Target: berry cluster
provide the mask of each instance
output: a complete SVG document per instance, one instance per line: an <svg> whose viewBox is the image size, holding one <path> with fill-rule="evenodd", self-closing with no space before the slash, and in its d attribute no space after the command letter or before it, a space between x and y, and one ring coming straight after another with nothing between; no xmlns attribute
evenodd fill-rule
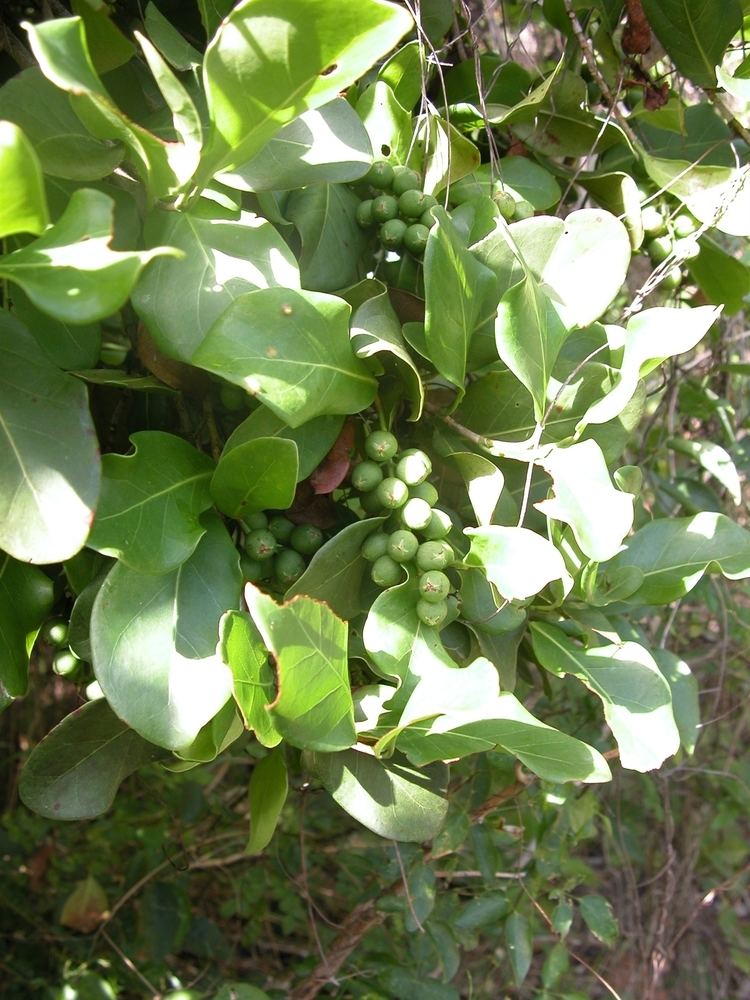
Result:
<svg viewBox="0 0 750 1000"><path fill-rule="evenodd" d="M645 239L643 250L648 254L654 268L664 262L675 250L682 259L692 259L700 253L700 247L694 236L699 227L694 217L685 209L677 209L673 214L665 199L657 203L648 203L643 207L641 215ZM683 278L682 268L676 263L668 272L662 282L662 288L675 289L681 285ZM644 200L650 197L648 191L642 190L641 195Z"/></svg>
<svg viewBox="0 0 750 1000"><path fill-rule="evenodd" d="M401 450L394 435L385 431L375 431L366 438L365 451L367 458L354 466L351 475L352 484L358 492L361 505L368 515L390 514L381 530L369 536L362 548L362 556L372 563L371 576L376 584L384 589L398 584L403 578L402 568L418 574L419 599L416 608L420 622L433 627L442 626L449 613L449 596L453 585L445 572L454 562L455 552L446 539L453 525L448 514L436 507L439 492L428 480L432 467L428 454L418 449Z"/></svg>
<svg viewBox="0 0 750 1000"><path fill-rule="evenodd" d="M78 674L82 661L68 645L69 631L69 624L64 618L55 617L47 620L43 625L40 631L40 638L56 650L52 660L52 669L58 675L72 679Z"/></svg>
<svg viewBox="0 0 750 1000"><path fill-rule="evenodd" d="M430 230L435 223L431 210L439 204L434 197L422 191L422 182L417 172L404 166L393 166L385 160L374 161L363 181L372 188L373 197L362 201L357 210L357 223L366 230L378 224L378 237L384 249L396 251L403 248L416 257L421 257L424 253Z"/></svg>
<svg viewBox="0 0 750 1000"><path fill-rule="evenodd" d="M306 523L297 525L281 513L269 514L260 511L242 522L246 530L241 566L244 579L249 582L268 581L284 591L299 579L306 567L307 561L322 545L325 539L322 530L315 525Z"/></svg>

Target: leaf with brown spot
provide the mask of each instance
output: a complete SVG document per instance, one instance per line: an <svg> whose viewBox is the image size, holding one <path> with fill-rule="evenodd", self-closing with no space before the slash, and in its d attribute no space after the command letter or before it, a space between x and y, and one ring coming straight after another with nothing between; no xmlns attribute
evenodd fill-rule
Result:
<svg viewBox="0 0 750 1000"><path fill-rule="evenodd" d="M84 934L92 933L105 917L108 909L108 902L103 889L95 879L89 875L86 879L78 883L76 887L65 902L60 918L60 923L64 926Z"/></svg>

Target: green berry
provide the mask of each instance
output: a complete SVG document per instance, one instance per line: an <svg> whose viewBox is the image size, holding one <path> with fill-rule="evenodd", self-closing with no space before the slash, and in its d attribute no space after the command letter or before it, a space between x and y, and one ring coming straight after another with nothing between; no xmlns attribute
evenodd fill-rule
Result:
<svg viewBox="0 0 750 1000"><path fill-rule="evenodd" d="M101 345L99 355L99 359L101 363L109 367L117 368L124 364L129 352L128 346L119 341L104 341Z"/></svg>
<svg viewBox="0 0 750 1000"><path fill-rule="evenodd" d="M431 515L430 521L422 531L423 536L427 540L438 540L446 537L450 532L452 528L452 521L448 514L439 509L433 509Z"/></svg>
<svg viewBox="0 0 750 1000"><path fill-rule="evenodd" d="M260 511L255 513L244 519L244 525L248 531L251 531L268 528L268 517L264 512Z"/></svg>
<svg viewBox="0 0 750 1000"><path fill-rule="evenodd" d="M416 530L421 530L428 524L431 518L432 509L426 501L420 498L414 498L409 500L402 509L401 515L404 525L409 528Z"/></svg>
<svg viewBox="0 0 750 1000"><path fill-rule="evenodd" d="M379 231L379 238L381 243L384 248L392 250L397 250L402 246L407 228L407 224L397 217L383 223Z"/></svg>
<svg viewBox="0 0 750 1000"><path fill-rule="evenodd" d="M420 450L415 449L404 454L398 462L396 472L397 477L409 486L414 486L425 481L432 471L432 466L428 455Z"/></svg>
<svg viewBox="0 0 750 1000"><path fill-rule="evenodd" d="M390 536L382 532L377 532L369 536L363 544L361 550L362 556L368 561L373 563L382 556L387 554L388 550Z"/></svg>
<svg viewBox="0 0 750 1000"><path fill-rule="evenodd" d="M676 240L673 246L674 253L682 260L692 260L701 254L701 247L699 242L692 235Z"/></svg>
<svg viewBox="0 0 750 1000"><path fill-rule="evenodd" d="M397 530L388 537L387 553L396 563L405 563L411 561L416 554L419 544L417 537L411 531L405 530Z"/></svg>
<svg viewBox="0 0 750 1000"><path fill-rule="evenodd" d="M534 205L523 199L516 203L514 217L516 221L523 221L532 218L535 213Z"/></svg>
<svg viewBox="0 0 750 1000"><path fill-rule="evenodd" d="M402 194L399 198L399 213L402 218L411 219L418 219L431 205L429 200L431 196L427 195L422 191L415 189L409 189ZM436 201L432 199L433 205Z"/></svg>
<svg viewBox="0 0 750 1000"><path fill-rule="evenodd" d="M223 408L229 412L236 412L245 408L248 397L247 393L237 386L229 384L223 384L219 390L219 400Z"/></svg>
<svg viewBox="0 0 750 1000"><path fill-rule="evenodd" d="M423 573L419 580L419 591L422 599L430 603L438 603L444 600L448 595L451 588L450 581L446 574L440 571L433 570Z"/></svg>
<svg viewBox="0 0 750 1000"><path fill-rule="evenodd" d="M655 237L647 243L645 248L651 260L654 264L658 264L664 261L672 252L672 242L669 236L665 236Z"/></svg>
<svg viewBox="0 0 750 1000"><path fill-rule="evenodd" d="M377 490L368 493L364 493L359 496L359 501L365 513L370 516L376 516L382 513L382 504L377 494Z"/></svg>
<svg viewBox="0 0 750 1000"><path fill-rule="evenodd" d="M82 661L69 649L58 651L53 658L52 665L53 672L60 676L65 677L71 677L76 674Z"/></svg>
<svg viewBox="0 0 750 1000"><path fill-rule="evenodd" d="M424 500L432 507L437 503L439 496L437 489L430 483L425 481L410 487L409 494L411 498L419 498Z"/></svg>
<svg viewBox="0 0 750 1000"><path fill-rule="evenodd" d="M240 566L244 582L248 582L255 583L263 579L264 571L263 565L260 561L250 558L246 553L242 553L240 559Z"/></svg>
<svg viewBox="0 0 750 1000"><path fill-rule="evenodd" d="M399 196L408 190L421 190L422 184L419 174L409 168L403 166L394 167L394 176L392 184L392 190L395 196Z"/></svg>
<svg viewBox="0 0 750 1000"><path fill-rule="evenodd" d="M427 209L420 217L419 224L425 226L429 231L435 226L438 221L434 213L434 208L438 206L434 206Z"/></svg>
<svg viewBox="0 0 750 1000"><path fill-rule="evenodd" d="M274 575L279 582L286 586L292 585L303 573L305 569L305 561L302 555L293 549L285 548L278 552L273 561L273 569Z"/></svg>
<svg viewBox="0 0 750 1000"><path fill-rule="evenodd" d="M451 546L443 540L436 540L423 542L417 550L416 561L418 569L424 573L430 570L443 570L454 561L454 552Z"/></svg>
<svg viewBox="0 0 750 1000"><path fill-rule="evenodd" d="M398 204L397 199L389 195L381 195L372 200L372 213L373 221L383 223L397 218L398 212Z"/></svg>
<svg viewBox="0 0 750 1000"><path fill-rule="evenodd" d="M381 466L371 461L363 461L354 466L351 475L351 481L354 487L361 492L366 493L375 489L383 481L383 474Z"/></svg>
<svg viewBox="0 0 750 1000"><path fill-rule="evenodd" d="M675 290L681 285L683 278L681 267L675 264L667 273L661 283L663 288L670 290Z"/></svg>
<svg viewBox="0 0 750 1000"><path fill-rule="evenodd" d="M503 190L499 190L494 195L493 199L500 213L506 221L510 222L514 217L516 213L516 202L510 192Z"/></svg>
<svg viewBox="0 0 750 1000"><path fill-rule="evenodd" d="M401 507L408 501L408 490L407 486L401 478L390 477L383 480L377 488L377 496L383 507L393 511Z"/></svg>
<svg viewBox="0 0 750 1000"><path fill-rule="evenodd" d="M421 257L424 253L426 248L429 236L429 228L421 223L414 223L407 228L404 234L403 241L407 250L415 256Z"/></svg>
<svg viewBox="0 0 750 1000"><path fill-rule="evenodd" d="M45 622L40 631L41 638L46 642L54 646L60 647L65 645L68 640L69 625L67 621L62 618L52 618Z"/></svg>
<svg viewBox="0 0 750 1000"><path fill-rule="evenodd" d="M273 534L267 529L259 529L249 533L246 537L245 542L245 550L251 558L262 562L265 559L275 554L278 546L277 541Z"/></svg>
<svg viewBox="0 0 750 1000"><path fill-rule="evenodd" d="M420 621L424 624L431 627L438 627L444 623L448 614L448 603L444 600L434 603L422 599L417 602L416 609L417 615Z"/></svg>
<svg viewBox="0 0 750 1000"><path fill-rule="evenodd" d="M647 205L642 210L641 216L643 229L646 235L652 237L661 236L665 234L667 230L666 223L662 214L656 206L652 205Z"/></svg>
<svg viewBox="0 0 750 1000"><path fill-rule="evenodd" d="M672 228L675 236L681 239L691 236L699 228L699 224L695 218L689 213L684 211L677 214L672 221Z"/></svg>
<svg viewBox="0 0 750 1000"><path fill-rule="evenodd" d="M369 184L378 190L389 190L392 185L394 177L394 169L391 164L384 160L375 160L372 164L366 175L362 178L364 182Z"/></svg>
<svg viewBox="0 0 750 1000"><path fill-rule="evenodd" d="M401 581L402 577L402 570L399 564L386 554L380 557L374 562L371 572L371 578L376 584L382 588L387 588L395 585Z"/></svg>
<svg viewBox="0 0 750 1000"><path fill-rule="evenodd" d="M292 547L296 552L306 556L314 555L324 543L324 536L322 530L314 524L301 524L294 528L290 538L290 543Z"/></svg>
<svg viewBox="0 0 750 1000"><path fill-rule="evenodd" d="M356 220L359 226L365 229L373 225L373 218L372 211L373 203L372 199L368 199L361 202L357 208L356 213Z"/></svg>
<svg viewBox="0 0 750 1000"><path fill-rule="evenodd" d="M273 515L268 522L268 529L279 543L284 544L288 542L295 528L295 524L283 515Z"/></svg>
<svg viewBox="0 0 750 1000"><path fill-rule="evenodd" d="M365 451L368 457L377 462L384 462L390 460L396 453L398 449L398 442L395 436L387 431L379 430L371 433L366 439L364 445Z"/></svg>

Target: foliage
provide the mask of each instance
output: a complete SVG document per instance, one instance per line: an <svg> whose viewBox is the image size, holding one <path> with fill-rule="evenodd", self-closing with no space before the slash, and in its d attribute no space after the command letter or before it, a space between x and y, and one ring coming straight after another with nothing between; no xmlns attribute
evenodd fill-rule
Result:
<svg viewBox="0 0 750 1000"><path fill-rule="evenodd" d="M502 924L503 984L544 997L576 997L570 926L613 948L619 921L576 845L599 835L625 856L636 850L612 839L609 781L649 782L647 771L691 766L702 712L689 650L673 628L683 605L719 600L727 634L726 582L750 579L750 539L741 505L746 411L740 389L747 370L732 330L750 289L743 239L749 235L743 4L734 3L511 2L504 27L518 34L528 17L547 48L532 71L515 44L484 52L470 4L384 0L197 3L205 46L191 14L149 4L132 32L106 6L82 0L65 16L24 25L35 62L0 87L0 182L11 195L0 209L3 373L0 448L0 706L46 697L40 679L49 660L84 702L35 743L18 779L21 802L50 821L91 819L111 809L118 788L154 787L171 802L187 790L217 825L229 819L211 799L213 772L251 764L243 856L259 857L268 882L235 905L243 920L272 893L298 927L301 902L266 865L271 850L295 866L308 796L312 839L345 838L349 869L336 876L370 914L372 974L352 987L354 996L456 997L490 989L491 967L461 973L462 954L484 949L482 934ZM152 884L138 933L151 975L165 988L164 956L177 949L225 964L198 995L234 995L226 946L216 924L190 914L187 882ZM94 864L62 907L62 925L87 934L107 918L106 869ZM236 994L310 996L317 972L306 958L292 980L237 987ZM78 995L113 995L105 974L88 969ZM127 881L132 885L154 864L154 844L139 847ZM463 877L464 865L482 881L478 894L436 890ZM511 797L518 823L480 823ZM15 852L32 817L20 812L6 834ZM497 883L500 855L516 850L518 870ZM337 968L323 961L321 988L336 996ZM398 945L390 955L385 919L397 929ZM651 29L666 53L650 57Z"/></svg>

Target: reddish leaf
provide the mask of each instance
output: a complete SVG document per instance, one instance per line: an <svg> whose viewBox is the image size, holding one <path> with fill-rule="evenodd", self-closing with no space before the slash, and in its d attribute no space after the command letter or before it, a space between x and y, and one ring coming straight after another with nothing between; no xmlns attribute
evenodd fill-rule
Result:
<svg viewBox="0 0 750 1000"><path fill-rule="evenodd" d="M64 904L60 919L62 925L85 934L94 931L106 914L108 906L105 894L98 882L93 877L89 876L84 880L79 882Z"/></svg>
<svg viewBox="0 0 750 1000"><path fill-rule="evenodd" d="M325 459L309 477L309 481L315 494L323 495L332 493L344 480L348 474L351 464L351 455L354 445L355 430L353 421L346 420L338 437Z"/></svg>

